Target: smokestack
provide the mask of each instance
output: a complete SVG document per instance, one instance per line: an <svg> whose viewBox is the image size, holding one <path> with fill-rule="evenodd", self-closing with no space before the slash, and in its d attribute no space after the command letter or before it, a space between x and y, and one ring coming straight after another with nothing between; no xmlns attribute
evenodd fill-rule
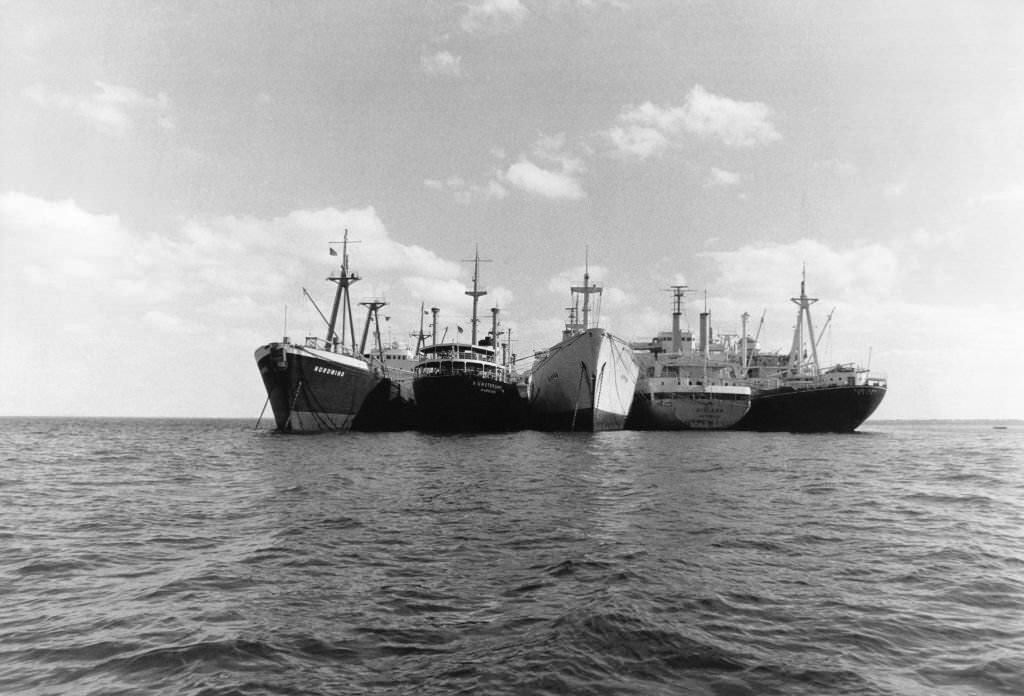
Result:
<svg viewBox="0 0 1024 696"><path fill-rule="evenodd" d="M494 350L493 359L494 357L494 362L497 362L498 335L497 327L498 329L498 318L499 308L494 306L491 310L492 314L491 346Z"/></svg>
<svg viewBox="0 0 1024 696"><path fill-rule="evenodd" d="M681 312L677 309L672 316L672 352L677 353L681 352L681 335L680 322Z"/></svg>
<svg viewBox="0 0 1024 696"><path fill-rule="evenodd" d="M440 309L436 307L431 307L432 319L432 344L436 346L437 342L437 320Z"/></svg>

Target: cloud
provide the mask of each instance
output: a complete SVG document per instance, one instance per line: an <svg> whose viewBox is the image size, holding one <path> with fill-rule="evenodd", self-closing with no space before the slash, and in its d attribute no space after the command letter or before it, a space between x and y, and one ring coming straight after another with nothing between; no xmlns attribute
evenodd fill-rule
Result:
<svg viewBox="0 0 1024 696"><path fill-rule="evenodd" d="M457 56L447 51L441 51L429 56L421 56L421 67L426 74L452 77L459 77L462 75L461 56Z"/></svg>
<svg viewBox="0 0 1024 696"><path fill-rule="evenodd" d="M578 178L585 170L582 160L569 152L566 148L566 137L564 133L540 136L534 144L529 155L521 155L519 161L511 164L499 177L510 185L527 193L554 200L576 200L585 198L586 194ZM538 165L533 160L541 161L545 166Z"/></svg>
<svg viewBox="0 0 1024 696"><path fill-rule="evenodd" d="M95 85L100 92L88 95L69 95L56 92L38 84L25 90L27 97L35 103L75 113L90 122L101 131L110 135L123 136L133 129L142 117L164 129L173 129L175 124L171 115L171 101L163 91L152 98L132 88L96 81Z"/></svg>
<svg viewBox="0 0 1024 696"><path fill-rule="evenodd" d="M525 158L509 166L508 170L503 175L503 179L513 186L525 192L553 200L578 200L586 196L580 184L570 172L545 170Z"/></svg>
<svg viewBox="0 0 1024 696"><path fill-rule="evenodd" d="M817 240L803 239L788 244L753 244L727 251L701 251L698 256L712 262L715 276L710 283L710 287L727 288L738 298L754 300L765 297L790 297L798 290L802 269L806 267L810 294L839 299L843 297L863 304L870 297L881 297L894 291L909 268L907 254L897 244L864 243L847 245L837 250Z"/></svg>
<svg viewBox="0 0 1024 696"><path fill-rule="evenodd" d="M476 201L483 201L495 199L503 199L509 195L508 190L494 179L482 185L469 183L460 177L454 176L444 180L430 179L424 180L424 185L430 189L451 194L457 203L467 206Z"/></svg>
<svg viewBox="0 0 1024 696"><path fill-rule="evenodd" d="M93 317L99 330L117 318L104 312L114 306L164 329L170 325L165 316L179 316L187 309L191 316L223 318L225 304L258 312L298 293L303 282L322 278L340 259L326 255L328 242L341 241L345 229L350 230L351 269L367 278L356 286L356 294L387 287L404 274L430 279L451 279L465 272L461 264L445 260L419 245L402 243L393 239L373 208L296 210L272 219L228 216L186 221L165 235L130 229L115 215L95 214L85 210L74 201L50 201L18 193L0 194L1 275L12 288L37 287L45 297L65 296L71 306L41 310L40 317L52 312ZM258 321L258 314L233 317L233 321ZM331 245L340 252L340 242Z"/></svg>
<svg viewBox="0 0 1024 696"><path fill-rule="evenodd" d="M712 167L707 182L707 186L713 186L726 187L738 185L741 181L741 176L737 173L727 171Z"/></svg>
<svg viewBox="0 0 1024 696"><path fill-rule="evenodd" d="M771 143L782 137L772 122L773 111L763 103L738 101L710 93L700 85L695 85L688 94L683 105L675 107L662 107L649 102L625 108L617 118L617 124L603 133L617 154L645 159L662 153L665 149L678 144L682 135L717 139L729 147L750 147Z"/></svg>
<svg viewBox="0 0 1024 696"><path fill-rule="evenodd" d="M459 22L460 29L469 34L480 35L486 35L502 33L513 30L522 24L529 15L529 10L518 0L478 0L467 5L466 10Z"/></svg>

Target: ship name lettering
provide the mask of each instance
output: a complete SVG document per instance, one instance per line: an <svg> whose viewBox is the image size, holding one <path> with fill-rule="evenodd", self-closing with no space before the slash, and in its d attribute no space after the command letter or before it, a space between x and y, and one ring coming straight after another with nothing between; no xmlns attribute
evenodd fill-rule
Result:
<svg viewBox="0 0 1024 696"><path fill-rule="evenodd" d="M346 373L342 370L320 366L319 365L314 367L314 372L332 376L343 377Z"/></svg>

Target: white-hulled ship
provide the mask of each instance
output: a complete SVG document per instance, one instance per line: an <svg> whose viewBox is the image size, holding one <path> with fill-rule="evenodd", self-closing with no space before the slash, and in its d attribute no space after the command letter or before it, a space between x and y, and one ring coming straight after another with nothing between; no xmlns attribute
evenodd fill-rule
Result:
<svg viewBox="0 0 1024 696"><path fill-rule="evenodd" d="M590 326L590 294L601 294L601 288L590 284L589 270L585 270L582 286L571 286L572 303L561 341L536 358L528 382L530 426L541 430L598 431L623 429L632 402L638 373L631 348L626 342L597 326ZM577 308L582 295L582 312Z"/></svg>
<svg viewBox="0 0 1024 696"><path fill-rule="evenodd" d="M394 417L393 407L404 403L404 397L386 377L379 358L364 356L364 351L370 322L383 302L370 302L361 345L357 347L349 287L360 278L349 270L347 249L348 239L346 230L340 273L327 279L337 285L330 316L324 318L327 323L326 338L308 336L302 345L291 342L287 336L282 339L256 348L255 356L278 432L348 431L370 395L380 402L381 417ZM375 417L368 421L369 429L386 429Z"/></svg>
<svg viewBox="0 0 1024 696"><path fill-rule="evenodd" d="M815 334L811 320L810 307L818 299L806 296L804 273L799 298L790 298L799 308L790 354L760 353L755 346L750 351L745 328L739 354L735 359L753 393L751 409L737 425L737 429L759 431L819 432L853 432L874 412L886 394L887 379L855 364L839 364L823 370L819 365L817 347L820 338Z"/></svg>
<svg viewBox="0 0 1024 696"><path fill-rule="evenodd" d="M672 333L662 332L648 344L632 343L636 362L640 369L633 404L625 427L640 430L721 430L736 426L751 407L751 388L738 381L733 366L721 358L711 358L709 312L701 313L700 343L695 351L692 331L681 331L682 301L687 286L673 286Z"/></svg>
<svg viewBox="0 0 1024 696"><path fill-rule="evenodd" d="M477 342L478 298L487 293L478 287L479 253L474 258L473 290L465 292L473 298L470 342L437 340L437 308L433 308L433 341L419 349L419 358L413 370L413 391L415 396L418 427L427 431L466 432L509 431L525 426L526 400L506 350L498 354L498 308L492 308L492 329L485 338Z"/></svg>

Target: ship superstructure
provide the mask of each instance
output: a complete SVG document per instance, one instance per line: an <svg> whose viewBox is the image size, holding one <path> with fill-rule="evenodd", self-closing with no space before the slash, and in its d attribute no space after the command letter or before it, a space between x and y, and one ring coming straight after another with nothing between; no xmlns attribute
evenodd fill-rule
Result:
<svg viewBox="0 0 1024 696"><path fill-rule="evenodd" d="M661 333L649 343L632 343L640 373L630 414L626 426L631 429L650 430L719 430L734 427L749 410L751 403L751 388L738 379L734 368L718 350L712 357L710 330L710 315L706 308L700 315L700 341L696 346L691 331L681 329L682 304L687 285L672 286L673 298L672 331Z"/></svg>

